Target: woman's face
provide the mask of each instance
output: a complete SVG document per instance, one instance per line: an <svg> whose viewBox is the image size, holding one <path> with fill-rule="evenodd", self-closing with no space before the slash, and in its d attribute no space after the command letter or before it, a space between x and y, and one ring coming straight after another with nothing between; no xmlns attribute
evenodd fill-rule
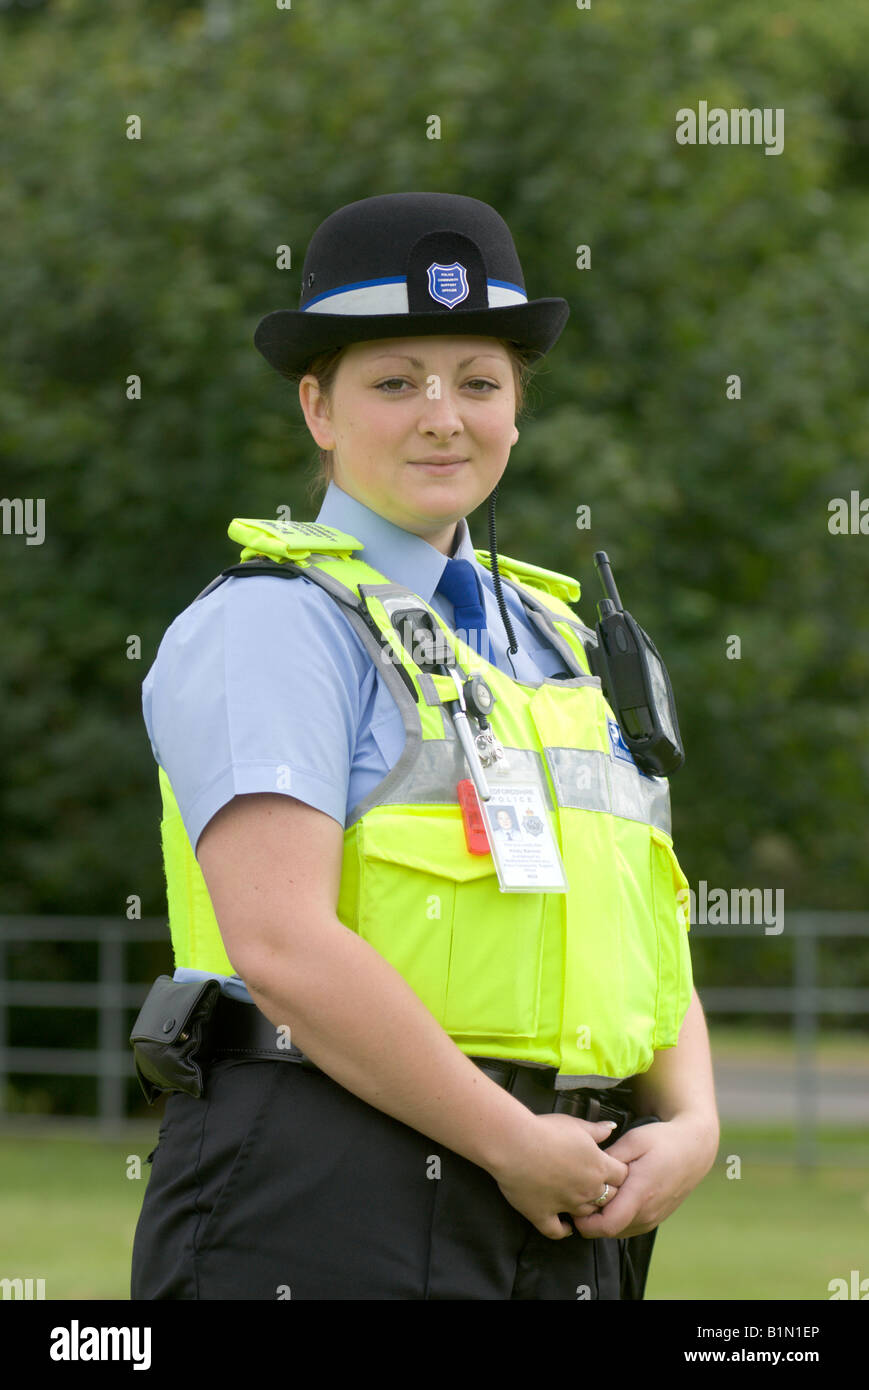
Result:
<svg viewBox="0 0 869 1390"><path fill-rule="evenodd" d="M329 413L314 376L306 375L300 383L300 400L310 432L320 448L333 450L335 483L344 491L400 527L420 536L447 555L452 551L456 521L475 509L490 493L506 468L511 448L519 438L515 423L515 388L511 359L502 344L492 337L429 337L385 339L349 345L341 358L335 378ZM449 465L422 461L458 459Z"/></svg>

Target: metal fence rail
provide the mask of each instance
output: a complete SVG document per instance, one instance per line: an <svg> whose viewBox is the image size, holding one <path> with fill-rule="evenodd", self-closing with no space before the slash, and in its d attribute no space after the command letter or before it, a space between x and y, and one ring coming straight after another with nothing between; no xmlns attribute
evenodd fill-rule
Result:
<svg viewBox="0 0 869 1390"><path fill-rule="evenodd" d="M5 1114L8 1074L81 1075L98 1077L98 1118L90 1121L106 1134L118 1134L125 1119L124 1082L135 1075L124 1011L141 1006L152 982L130 983L126 980L126 947L134 943L158 940L166 943L166 971L171 973L171 950L166 920L160 917L129 921L115 918L0 916L0 1120ZM821 1015L869 1015L869 988L818 987L819 945L833 939L869 937L869 912L789 911L780 939L793 941L792 980L788 986L762 987L749 986L703 987L701 997L705 1013L789 1013L793 1019L798 1087L798 1162L805 1167L815 1164L819 1080L816 1065L818 1022ZM7 942L34 941L96 941L99 945L98 980L90 982L9 981L7 967ZM100 1017L97 1049L10 1047L8 1025L9 1008L19 1007L94 1008ZM761 939L763 924L721 925L691 924L692 941L716 937L745 937Z"/></svg>
<svg viewBox="0 0 869 1390"><path fill-rule="evenodd" d="M54 917L0 916L0 1119L6 1115L7 1078L11 1072L47 1075L84 1075L98 1078L98 1130L107 1134L118 1134L125 1118L124 1082L135 1074L126 1021L126 1009L140 1007L153 981L137 985L126 980L126 947L134 943L157 940L167 944L167 973L171 973L172 952L165 918L146 918L130 921L99 917ZM7 945L10 941L93 941L98 943L98 978L95 982L9 981L7 965ZM98 1011L98 1049L9 1047L9 1008L17 1006L42 1007L54 1009L92 1007Z"/></svg>
<svg viewBox="0 0 869 1390"><path fill-rule="evenodd" d="M869 937L869 912L827 912L803 910L786 913L781 938L793 940L792 984L786 987L703 987L701 999L705 1013L789 1013L793 1019L797 1090L796 1163L805 1170L817 1165L817 1134L820 1086L817 1064L818 1021L820 1015L869 1015L869 988L817 987L820 943L834 939ZM748 937L759 941L763 935L763 924L691 924L690 935L696 940L718 937Z"/></svg>

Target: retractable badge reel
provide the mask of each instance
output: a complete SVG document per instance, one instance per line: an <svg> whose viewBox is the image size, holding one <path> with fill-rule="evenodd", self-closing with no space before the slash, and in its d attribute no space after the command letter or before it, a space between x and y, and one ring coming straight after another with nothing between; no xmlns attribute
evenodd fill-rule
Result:
<svg viewBox="0 0 869 1390"><path fill-rule="evenodd" d="M457 782L457 796L462 815L467 848L471 854L492 854L501 892L566 892L568 887L559 851L550 825L542 782L536 770L519 774L512 770L504 749L488 719L497 700L486 680L478 672L467 676L460 669L447 635L426 610L415 609L392 613L392 622L420 669L450 676L456 688L455 698L444 697L471 776Z"/></svg>

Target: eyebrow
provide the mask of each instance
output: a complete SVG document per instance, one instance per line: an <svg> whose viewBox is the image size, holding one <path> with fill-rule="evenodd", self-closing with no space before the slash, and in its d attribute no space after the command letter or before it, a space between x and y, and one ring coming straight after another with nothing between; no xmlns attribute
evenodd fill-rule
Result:
<svg viewBox="0 0 869 1390"><path fill-rule="evenodd" d="M408 361L413 365L419 368L423 368L424 364L422 361L414 357L404 354L389 352L384 352L375 356L372 360L378 360L384 357L398 357ZM457 364L460 369L468 365L479 358L491 358L500 361L496 354L490 353L483 353L472 356L465 359Z"/></svg>

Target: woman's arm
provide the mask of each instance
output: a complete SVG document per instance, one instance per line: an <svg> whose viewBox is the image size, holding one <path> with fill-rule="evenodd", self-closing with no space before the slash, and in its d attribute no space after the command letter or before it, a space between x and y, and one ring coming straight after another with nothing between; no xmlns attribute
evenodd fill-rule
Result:
<svg viewBox="0 0 869 1390"><path fill-rule="evenodd" d="M342 865L343 829L333 818L295 799L277 793L238 795L206 825L196 848L228 957L261 1012L277 1026L290 1026L292 1040L325 1074L368 1103L486 1168L516 1143L531 1117L526 1108L484 1074L461 1052L395 968L359 936L344 926L335 914Z"/></svg>
<svg viewBox="0 0 869 1390"><path fill-rule="evenodd" d="M701 1122L705 1122L715 1134L716 1148L718 1141L718 1119L714 1089L714 1080L707 1028L701 1004L695 988L681 1028L677 1046L657 1052L650 1070L631 1081L639 1114L656 1114L662 1121L669 1121L679 1115L692 1114Z"/></svg>

